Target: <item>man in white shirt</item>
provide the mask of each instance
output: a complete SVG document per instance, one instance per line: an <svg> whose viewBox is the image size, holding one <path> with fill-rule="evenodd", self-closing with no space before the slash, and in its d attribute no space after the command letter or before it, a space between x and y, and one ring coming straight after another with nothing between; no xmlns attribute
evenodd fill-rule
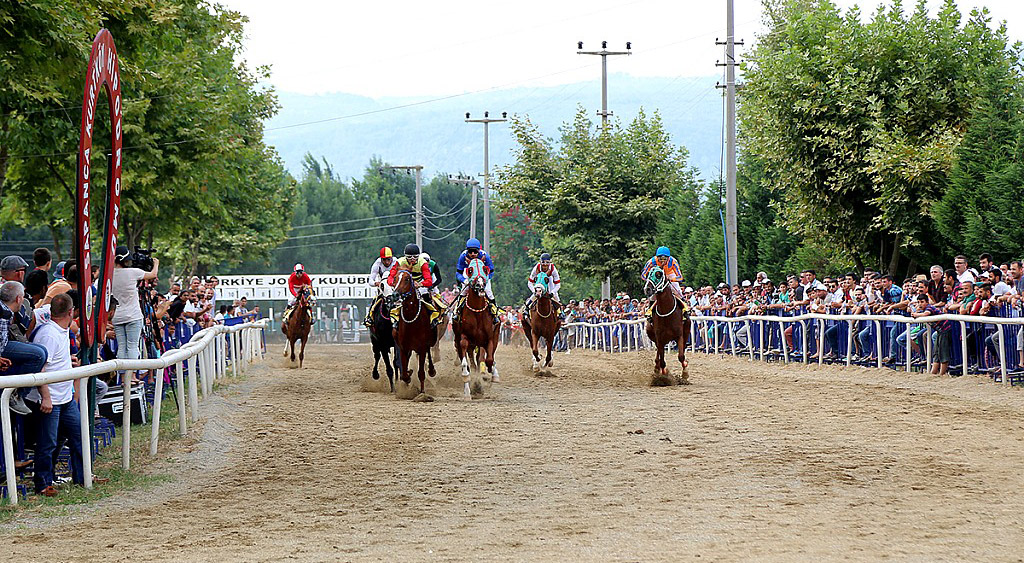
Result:
<svg viewBox="0 0 1024 563"><path fill-rule="evenodd" d="M959 284L960 283L969 282L973 284L975 281L975 276L968 268L968 264L967 257L963 255L959 255L955 257L954 266Z"/></svg>
<svg viewBox="0 0 1024 563"><path fill-rule="evenodd" d="M35 453L34 484L35 492L47 496L57 496L58 492L54 485L54 456L58 435L67 439L70 450L70 461L73 483L84 484L80 427L80 414L78 402L74 398L74 381L67 381L42 386L33 389L25 399L37 416L37 445ZM60 294L51 299L49 314L37 319L38 327L33 336L33 342L44 347L48 353L48 359L43 368L44 373L70 369L79 362L71 357L69 329L73 318L72 298L66 294Z"/></svg>

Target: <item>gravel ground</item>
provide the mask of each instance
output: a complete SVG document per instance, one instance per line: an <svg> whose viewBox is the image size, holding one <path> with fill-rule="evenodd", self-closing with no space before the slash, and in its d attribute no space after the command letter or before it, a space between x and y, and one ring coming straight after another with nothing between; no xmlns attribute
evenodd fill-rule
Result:
<svg viewBox="0 0 1024 563"><path fill-rule="evenodd" d="M614 561L876 559L1021 561L1024 546L1024 394L974 377L952 379L858 368L768 365L740 359L691 355L689 387L649 388L652 354L557 354L551 374L533 375L525 348L499 348L502 382L486 386L483 400L466 400L448 347L428 390L437 400L418 404L381 391L383 384L368 379L372 357L369 346L309 346L303 370L289 369L276 354L203 412L211 416L194 447L177 455L178 480L147 492L127 493L49 522L27 515L3 531L0 553L15 561L280 561L420 561L579 560Z"/></svg>

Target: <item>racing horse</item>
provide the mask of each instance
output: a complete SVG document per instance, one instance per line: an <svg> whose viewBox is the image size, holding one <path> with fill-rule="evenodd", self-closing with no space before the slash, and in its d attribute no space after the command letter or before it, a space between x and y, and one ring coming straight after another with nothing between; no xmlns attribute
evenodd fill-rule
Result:
<svg viewBox="0 0 1024 563"><path fill-rule="evenodd" d="M391 392L394 392L394 372L391 358L389 357L395 347L395 342L392 323L387 306L387 299L380 299L371 314L370 338L374 356L374 366L372 376L377 381L380 377L378 366L379 361L383 358Z"/></svg>
<svg viewBox="0 0 1024 563"><path fill-rule="evenodd" d="M301 346L298 356L299 369L303 365L304 351L312 326L313 318L311 304L311 292L309 287L303 287L298 294L295 306L287 316L287 320L282 323L282 331L285 335L286 341L284 356L289 356L292 363L296 362L295 347L295 342L301 339Z"/></svg>
<svg viewBox="0 0 1024 563"><path fill-rule="evenodd" d="M523 318L522 323L523 332L530 343L534 359L532 365L534 372L538 372L541 367L553 367L552 350L555 337L562 324L557 313L557 308L548 290L548 284L547 275L543 272L539 272L534 288L535 298L530 308L528 318ZM547 349L546 360L542 363L538 349L539 341L543 336Z"/></svg>
<svg viewBox="0 0 1024 563"><path fill-rule="evenodd" d="M487 274L483 261L479 259L472 259L467 266L467 295L457 321L452 322L455 349L461 362L465 396L470 396L470 357L478 349L484 353L483 364L480 371L487 370L491 375L491 382L500 382L498 371L494 363L494 351L500 339L500 325L494 322L494 317L490 309L490 304L486 297Z"/></svg>
<svg viewBox="0 0 1024 563"><path fill-rule="evenodd" d="M395 282L395 293L399 302L399 319L393 330L393 337L396 345L395 366L401 380L407 384L411 382L411 371L408 366L413 351L418 355L418 376L420 384L420 393L424 393L425 385L424 360L428 361L430 377L435 377L436 371L429 351L438 337L435 328L431 326L430 311L417 293L417 289L408 266L399 264Z"/></svg>
<svg viewBox="0 0 1024 563"><path fill-rule="evenodd" d="M654 295L654 301L651 305L653 311L646 327L647 336L656 345L655 374L651 384L657 386L672 385L665 359L666 345L675 341L678 351L678 359L682 367L681 375L675 378L674 383L682 385L688 384L688 363L685 357L685 349L690 333L689 315L684 305L674 296L664 270L658 267L653 267L644 281L644 291L649 296Z"/></svg>

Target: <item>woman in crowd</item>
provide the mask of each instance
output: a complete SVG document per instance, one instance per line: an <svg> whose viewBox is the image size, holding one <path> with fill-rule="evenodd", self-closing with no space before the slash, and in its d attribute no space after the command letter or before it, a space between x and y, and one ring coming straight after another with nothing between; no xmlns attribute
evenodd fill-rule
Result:
<svg viewBox="0 0 1024 563"><path fill-rule="evenodd" d="M140 281L157 279L158 274L159 260L155 258L152 271L148 272L132 266L131 254L127 247L121 246L116 248L111 294L119 303L112 320L117 341L117 357L124 359L138 359L140 355L140 341L144 319L141 307L138 285ZM136 382L133 374L132 383Z"/></svg>

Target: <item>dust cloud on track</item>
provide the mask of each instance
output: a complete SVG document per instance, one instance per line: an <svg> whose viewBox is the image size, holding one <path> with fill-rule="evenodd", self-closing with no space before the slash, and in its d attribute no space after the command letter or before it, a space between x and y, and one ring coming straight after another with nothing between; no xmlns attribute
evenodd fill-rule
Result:
<svg viewBox="0 0 1024 563"><path fill-rule="evenodd" d="M526 349L498 348L502 382L490 387L484 400L465 401L448 345L431 391L438 400L419 404L377 391L381 383L369 380L372 355L368 346L308 346L304 370L287 369L273 346L265 365L252 370L248 382L227 390L215 460L181 473L177 486L84 510L69 518L0 529L0 551L8 561L280 561L445 561L518 560L677 561L911 558L921 560L1020 560L1024 545L1024 394L974 377L954 379L873 370L770 365L739 359L692 355L689 387L648 388L653 366L651 354L558 353L551 378L532 375Z"/></svg>

